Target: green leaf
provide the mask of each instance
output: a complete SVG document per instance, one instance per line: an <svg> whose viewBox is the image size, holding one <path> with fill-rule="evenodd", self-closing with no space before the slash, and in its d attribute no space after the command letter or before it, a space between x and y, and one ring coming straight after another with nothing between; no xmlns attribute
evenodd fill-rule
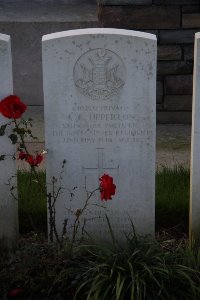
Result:
<svg viewBox="0 0 200 300"><path fill-rule="evenodd" d="M105 215L107 223L107 225L108 225L112 240L114 247L116 242L115 239L114 232L113 232L111 224L107 215Z"/></svg>
<svg viewBox="0 0 200 300"><path fill-rule="evenodd" d="M120 273L118 273L116 285L116 300L119 300L121 295L121 292L123 288L125 280L125 278L121 278L121 277Z"/></svg>
<svg viewBox="0 0 200 300"><path fill-rule="evenodd" d="M10 135L9 136L10 140L11 138L12 144L16 144L17 142L17 138L18 140L17 135L13 134L12 134Z"/></svg>
<svg viewBox="0 0 200 300"><path fill-rule="evenodd" d="M3 125L0 127L0 136L3 136L5 134L5 130L7 126L7 124Z"/></svg>
<svg viewBox="0 0 200 300"><path fill-rule="evenodd" d="M3 161L5 159L5 155L0 155L0 161Z"/></svg>

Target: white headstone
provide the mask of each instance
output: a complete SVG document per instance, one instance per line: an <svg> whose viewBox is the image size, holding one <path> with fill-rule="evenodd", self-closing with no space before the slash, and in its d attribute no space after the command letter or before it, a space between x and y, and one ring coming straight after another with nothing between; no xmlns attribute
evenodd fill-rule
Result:
<svg viewBox="0 0 200 300"><path fill-rule="evenodd" d="M16 240L18 235L18 205L17 201L11 195L10 190L11 186L7 185L10 180L10 184L16 186L16 177L11 179L11 177L16 175L16 166L15 162L12 158L14 153L14 148L9 138L5 135L0 137L0 155L6 155L5 160L0 162L0 244L4 243L3 244L7 246L11 246ZM14 93L13 92L12 65L10 36L2 34L0 34L0 100ZM9 119L5 118L0 114L0 126L10 121Z"/></svg>
<svg viewBox="0 0 200 300"><path fill-rule="evenodd" d="M193 98L192 121L192 137L191 158L191 166L190 195L190 237L192 238L193 236L200 241L200 33L196 33L195 36L194 60L193 86Z"/></svg>
<svg viewBox="0 0 200 300"><path fill-rule="evenodd" d="M60 235L64 218L68 220L68 225L72 224L75 217L72 213L78 209L82 209L87 197L85 189L91 191L99 186L99 178L105 173L113 177L116 185L116 194L113 199L106 202L101 202L99 191L90 200L91 205L83 217L87 219L85 228L88 233L100 239L104 239L109 230L104 216L107 214L113 229L118 237L131 231L131 219L138 234L154 234L155 210L155 143L156 107L156 37L151 34L126 30L98 28L62 32L43 36L43 74L45 105L45 129L47 154L47 183L51 181L52 176L58 177L63 159L67 161L62 178L62 191L56 205L56 224ZM70 192L74 194L70 199Z"/></svg>

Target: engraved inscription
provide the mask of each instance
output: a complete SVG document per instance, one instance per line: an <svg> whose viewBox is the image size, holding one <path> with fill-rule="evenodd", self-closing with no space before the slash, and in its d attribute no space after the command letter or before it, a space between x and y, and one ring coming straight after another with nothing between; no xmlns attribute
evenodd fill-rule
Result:
<svg viewBox="0 0 200 300"><path fill-rule="evenodd" d="M93 100L105 100L109 99L115 95L117 95L124 85L125 83L125 66L121 58L115 53L107 49L99 48L88 51L79 58L75 64L74 69L74 81L76 86L80 93L89 98Z"/></svg>
<svg viewBox="0 0 200 300"><path fill-rule="evenodd" d="M127 105L108 105L98 106L98 104L92 105L79 105L75 102L70 111L64 112L62 114L62 121L59 126L54 127L52 133L56 139L56 143L86 144L98 144L104 143L112 145L112 143L121 144L139 143L144 142L148 143L151 139L153 133L151 129L146 128L141 124L144 122L144 118L135 113L130 112L132 109Z"/></svg>

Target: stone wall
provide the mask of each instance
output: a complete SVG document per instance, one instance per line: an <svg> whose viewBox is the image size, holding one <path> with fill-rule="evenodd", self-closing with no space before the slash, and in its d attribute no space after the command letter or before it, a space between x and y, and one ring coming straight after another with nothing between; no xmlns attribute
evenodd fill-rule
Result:
<svg viewBox="0 0 200 300"><path fill-rule="evenodd" d="M146 31L157 35L158 43L158 59L157 82L157 121L160 123L191 123L192 93L193 52L194 40L194 33L200 31L200 0L102 0L99 5L98 14L99 21L102 27L110 27Z"/></svg>
<svg viewBox="0 0 200 300"><path fill-rule="evenodd" d="M76 4L82 0L33 0L29 1L25 0L0 0L0 32L11 36L11 44L13 63L13 75L14 93L20 97L29 106L29 111L43 109L43 94L42 71L42 48L41 46L42 36L46 34L73 29L93 27L98 27L96 12L97 3L89 4L90 0L85 0L84 4Z"/></svg>

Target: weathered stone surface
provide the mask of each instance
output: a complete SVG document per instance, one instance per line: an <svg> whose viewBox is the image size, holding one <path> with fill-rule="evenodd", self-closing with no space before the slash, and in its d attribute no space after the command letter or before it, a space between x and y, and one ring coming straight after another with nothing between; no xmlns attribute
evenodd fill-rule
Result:
<svg viewBox="0 0 200 300"><path fill-rule="evenodd" d="M154 0L154 4L165 5L184 5L184 4L186 5L199 4L199 0Z"/></svg>
<svg viewBox="0 0 200 300"><path fill-rule="evenodd" d="M194 46L192 45L188 46L190 45L186 46L185 45L183 49L184 53L184 60L191 61L193 61L194 55Z"/></svg>
<svg viewBox="0 0 200 300"><path fill-rule="evenodd" d="M179 74L188 74L192 73L192 70L193 66L192 62L186 61L158 61L158 67L157 71L158 75L162 75Z"/></svg>
<svg viewBox="0 0 200 300"><path fill-rule="evenodd" d="M141 234L154 234L154 226L155 218L154 213L155 137L156 81L156 37L146 33L115 29L96 28L96 29L79 30L69 31L43 36L43 74L45 105L45 131L46 145L48 149L47 162L47 183L54 176L58 178L63 159L66 159L66 168L62 174L64 191L56 203L56 222L59 234L61 234L64 219L68 219L68 228L71 232L75 219L75 212L84 206L87 195L86 191L93 191L99 187L99 179L105 172L113 177L117 188L116 193L112 200L102 203L100 199L99 191L96 191L90 201L91 205L80 219L81 224L87 219L85 230L99 239L105 239L110 235L105 219L105 212L108 216L113 229L118 237L124 237L122 231L129 232L131 226L128 214L133 221L136 231ZM75 197L70 201L71 191ZM106 207L106 211L102 208L101 203Z"/></svg>
<svg viewBox="0 0 200 300"><path fill-rule="evenodd" d="M152 0L98 0L99 5L100 4L113 5L128 5L126 4L131 5L150 5L152 4Z"/></svg>
<svg viewBox="0 0 200 300"><path fill-rule="evenodd" d="M175 45L159 45L158 48L158 60L181 60L182 52L181 46Z"/></svg>
<svg viewBox="0 0 200 300"><path fill-rule="evenodd" d="M185 95L183 94L191 95L192 93L192 75L177 75L173 76L167 76L165 77L164 86L164 92L165 94L180 95Z"/></svg>
<svg viewBox="0 0 200 300"><path fill-rule="evenodd" d="M164 107L166 110L177 111L191 111L192 109L192 96L190 95L167 95L165 96L164 97Z"/></svg>
<svg viewBox="0 0 200 300"><path fill-rule="evenodd" d="M132 6L103 6L100 11L99 16L100 23L105 27L117 27L131 29L140 29L138 30L147 29L171 29L180 27L180 9L172 7L152 6L141 6L143 7L136 6L130 7Z"/></svg>
<svg viewBox="0 0 200 300"><path fill-rule="evenodd" d="M200 33L195 34L194 68L194 72L193 95L193 111L192 118L193 116L192 125L192 137L191 160L191 166L190 171L191 169L190 194L190 227L189 229L191 238L195 238L195 242L200 246L200 217L199 219L200 211L200 203L199 199L200 191L200 116L200 83L199 85L200 77Z"/></svg>
<svg viewBox="0 0 200 300"><path fill-rule="evenodd" d="M161 81L157 81L157 85L156 98L157 99L156 102L158 103L162 103L163 97L163 82Z"/></svg>
<svg viewBox="0 0 200 300"><path fill-rule="evenodd" d="M185 28L200 28L200 13L194 13L192 14L183 14L182 17L182 27Z"/></svg>
<svg viewBox="0 0 200 300"><path fill-rule="evenodd" d="M191 124L192 114L191 112L183 111L175 111L177 112L171 111L160 111L158 112L157 113L157 123L160 124Z"/></svg>
<svg viewBox="0 0 200 300"><path fill-rule="evenodd" d="M196 30L186 29L182 30L169 30L161 31L160 34L160 44L184 44L193 43L194 37L194 33L195 35Z"/></svg>
<svg viewBox="0 0 200 300"><path fill-rule="evenodd" d="M4 136L0 136L0 155L6 155L5 160L0 162L0 244L6 246L11 246L15 243L18 236L18 205L17 201L13 198L10 192L10 188L13 184L16 188L16 165L15 162L12 158L15 152L15 148L13 146L8 136L11 132L10 126ZM14 93L13 92L12 72L12 68L11 47L10 36L2 34L0 34L0 96L0 100ZM0 113L0 127L5 124L8 123L9 119L5 118ZM9 179L10 181L11 186L8 185ZM12 176L14 176L11 180Z"/></svg>

